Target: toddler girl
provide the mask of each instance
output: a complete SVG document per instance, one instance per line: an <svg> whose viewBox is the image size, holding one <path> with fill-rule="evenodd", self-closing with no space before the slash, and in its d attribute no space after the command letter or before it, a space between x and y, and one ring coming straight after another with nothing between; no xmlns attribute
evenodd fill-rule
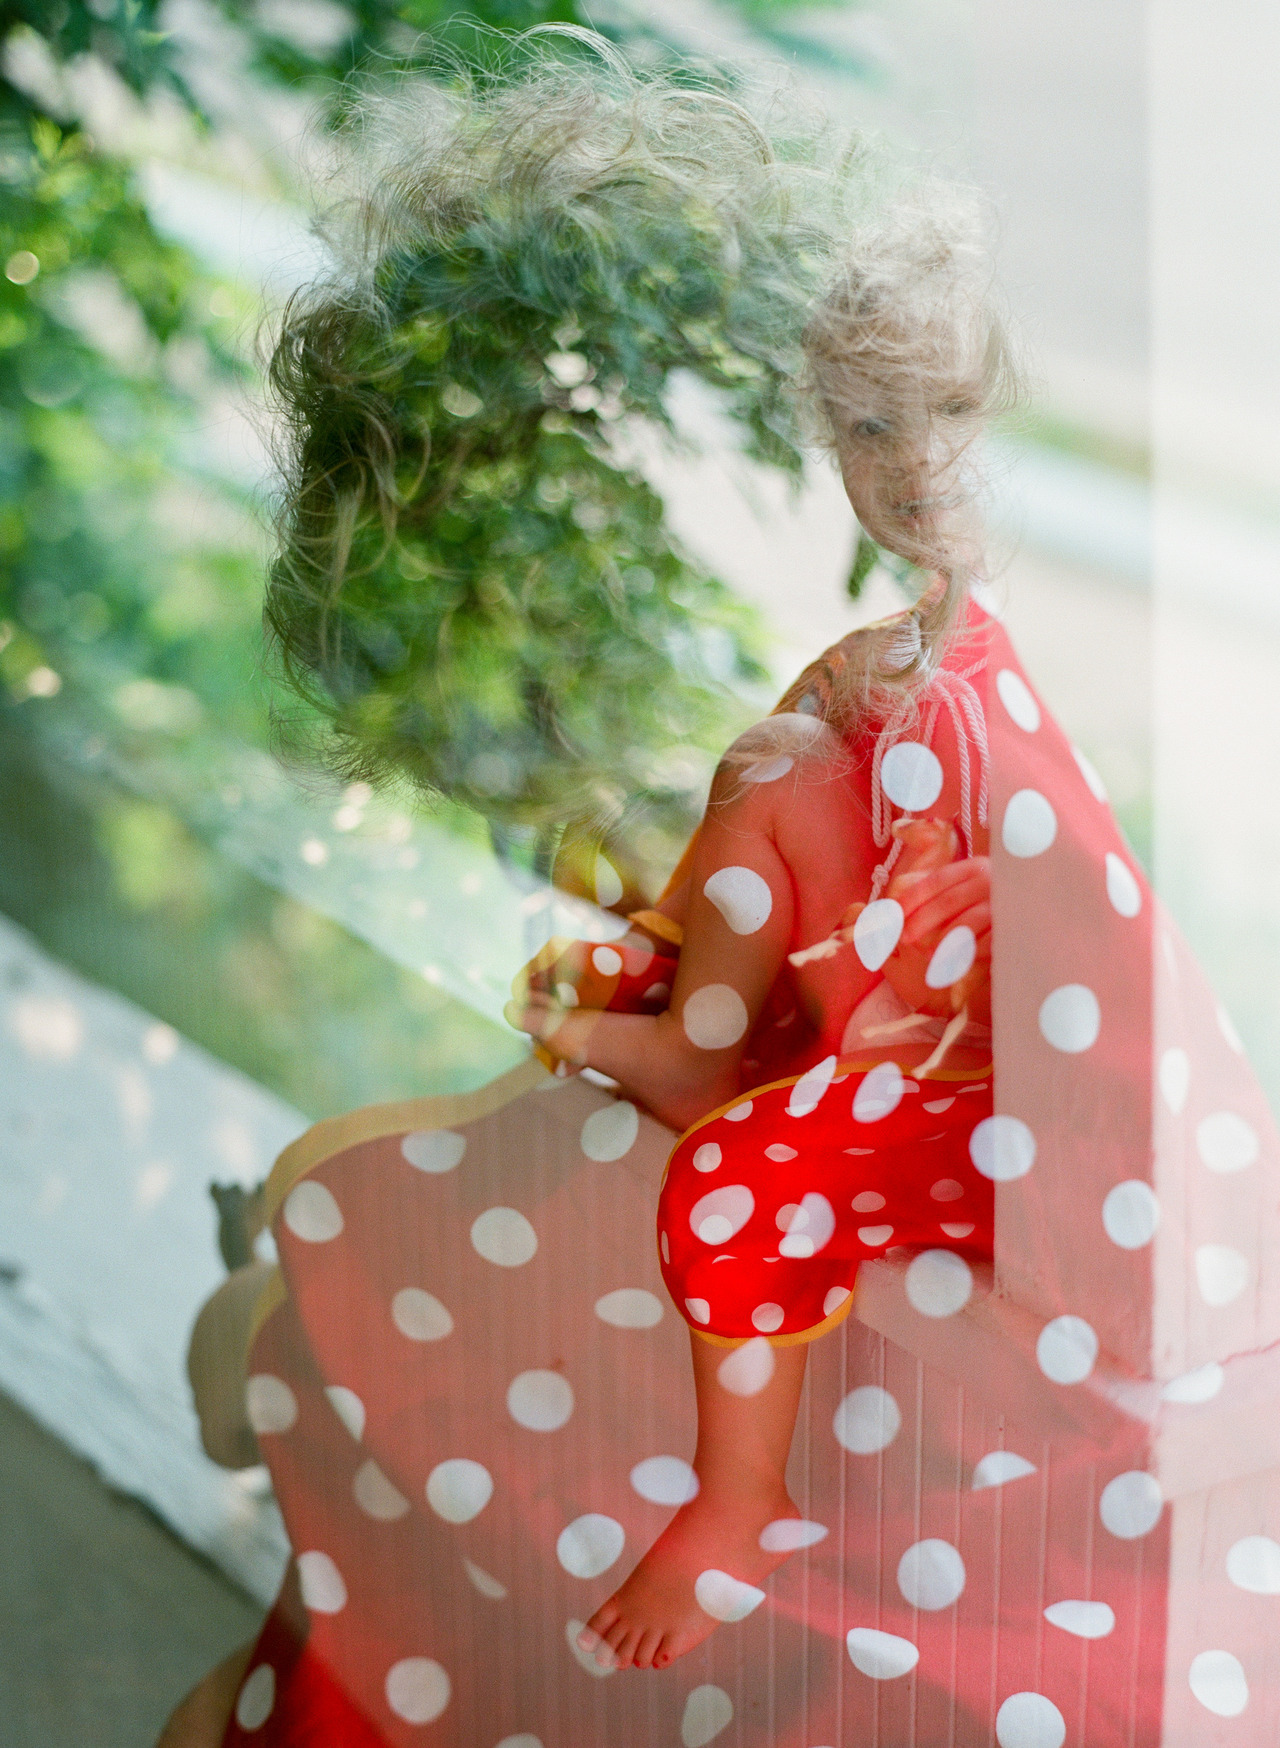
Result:
<svg viewBox="0 0 1280 1748"><path fill-rule="evenodd" d="M636 768L629 721L660 702L673 736L696 722L688 603L727 618L732 611L667 540L657 499L621 462L609 431L617 418L666 422L670 377L691 371L714 390L758 459L798 467L797 397L834 452L865 534L932 580L909 611L844 640L723 760L696 843L656 911L641 913L621 949L542 954L511 1017L565 1062L602 1070L681 1134L661 1196L659 1243L667 1286L693 1330L700 1490L589 1629L602 1657L662 1666L760 1596L759 1580L806 1537L783 1483L808 1340L846 1314L858 1263L891 1245L990 1249L990 1185L973 1172L967 1139L988 1108L986 757L980 689L983 619L965 604L980 555L970 522L970 446L1010 377L971 226L944 201L903 201L871 220L874 176L858 153L833 158L820 127L776 148L754 115L720 91L634 74L595 38L602 68L546 66L528 76L381 95L364 113L367 176L330 226L345 267L288 311L271 368L288 449L267 615L283 673L336 735L328 750L347 777L397 776L480 807L495 821L537 826L624 790Z"/></svg>
<svg viewBox="0 0 1280 1748"><path fill-rule="evenodd" d="M638 913L628 936L608 953L554 942L519 985L508 1016L563 1062L602 1071L679 1132L660 1198L657 1234L665 1283L690 1326L699 1431L693 1466L700 1486L625 1583L593 1616L579 1642L607 1665L661 1668L764 1599L760 1583L790 1553L827 1533L801 1520L784 1483L809 1342L847 1315L859 1261L908 1245L990 1259L993 1187L969 1155L974 1128L991 1112L986 742L980 693L986 616L964 599L973 557L957 475L977 420L992 401L1002 364L993 324L962 296L955 254L935 236L939 251L923 278L937 296L923 310L892 303L883 288L844 285L814 319L807 344L850 498L862 526L899 553L944 565L911 612L851 635L800 678L777 712L736 741L717 770L703 823L656 912ZM627 1001L679 949L668 1003L661 980ZM616 961L614 1004L642 1011L603 1011Z"/></svg>

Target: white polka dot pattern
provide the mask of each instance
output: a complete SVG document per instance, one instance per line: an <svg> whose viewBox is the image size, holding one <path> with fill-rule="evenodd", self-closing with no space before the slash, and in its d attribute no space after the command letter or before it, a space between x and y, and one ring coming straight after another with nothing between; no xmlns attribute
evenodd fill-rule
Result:
<svg viewBox="0 0 1280 1748"><path fill-rule="evenodd" d="M773 899L768 883L758 873L744 866L731 866L720 869L709 877L703 888L705 896L717 909L732 932L740 936L747 936L758 932L768 920L773 908Z"/></svg>
<svg viewBox="0 0 1280 1748"><path fill-rule="evenodd" d="M705 1748L732 1723L734 1715L733 1703L726 1691L715 1684L702 1684L692 1690L687 1697L681 1719L681 1742L684 1748Z"/></svg>
<svg viewBox="0 0 1280 1748"><path fill-rule="evenodd" d="M341 1210L331 1191L324 1184L311 1180L303 1180L292 1189L284 1204L284 1221L289 1230L302 1241L317 1244L332 1241L343 1231L344 1222Z"/></svg>
<svg viewBox="0 0 1280 1748"><path fill-rule="evenodd" d="M348 1598L346 1585L336 1563L328 1554L318 1550L309 1550L297 1556L298 1576L303 1603L310 1612L331 1615L340 1612L346 1605Z"/></svg>
<svg viewBox="0 0 1280 1748"><path fill-rule="evenodd" d="M325 1386L325 1394L334 1412L354 1440L358 1441L362 1438L366 1421L366 1412L364 1403L354 1391L339 1385Z"/></svg>
<svg viewBox="0 0 1280 1748"><path fill-rule="evenodd" d="M912 1306L922 1315L932 1318L944 1318L956 1314L968 1303L973 1287L972 1271L963 1258L950 1250L934 1249L920 1252L908 1266L905 1278L906 1295Z"/></svg>
<svg viewBox="0 0 1280 1748"><path fill-rule="evenodd" d="M999 1708L996 1721L996 1737L999 1748L1062 1748L1066 1738L1066 1724L1061 1712L1046 1696L1033 1691L1025 1691L1009 1696Z"/></svg>
<svg viewBox="0 0 1280 1748"><path fill-rule="evenodd" d="M1170 1380L1162 1389L1162 1400L1184 1405L1200 1405L1213 1399L1220 1391L1225 1379L1223 1368L1218 1362L1210 1362L1205 1365Z"/></svg>
<svg viewBox="0 0 1280 1748"><path fill-rule="evenodd" d="M464 1524L478 1516L492 1497L494 1486L492 1476L484 1465L471 1459L453 1458L436 1465L428 1477L426 1485L427 1502L439 1517L452 1524Z"/></svg>
<svg viewBox="0 0 1280 1748"><path fill-rule="evenodd" d="M1063 1600L1044 1609L1044 1617L1052 1625L1074 1636L1090 1640L1109 1636L1115 1628L1116 1617L1110 1606L1102 1602L1075 1600Z"/></svg>
<svg viewBox="0 0 1280 1748"><path fill-rule="evenodd" d="M914 1608L934 1612L950 1607L960 1598L966 1584L966 1569L960 1553L952 1544L937 1538L928 1538L912 1545L902 1555L897 1570L898 1587L905 1600Z"/></svg>
<svg viewBox="0 0 1280 1748"><path fill-rule="evenodd" d="M878 1064L864 1075L855 1093L852 1110L855 1121L865 1124L875 1123L895 1110L904 1095L905 1082L899 1065L893 1061L885 1061Z"/></svg>
<svg viewBox="0 0 1280 1748"><path fill-rule="evenodd" d="M1073 983L1058 987L1043 1000L1039 1013L1040 1032L1049 1044L1063 1053L1078 1054L1090 1049L1098 1038L1101 1021L1100 1007L1096 995L1085 985Z"/></svg>
<svg viewBox="0 0 1280 1748"><path fill-rule="evenodd" d="M806 1192L788 1223L785 1234L778 1246L780 1255L791 1258L810 1258L823 1250L833 1237L836 1227L834 1210L826 1197L817 1192Z"/></svg>
<svg viewBox="0 0 1280 1748"><path fill-rule="evenodd" d="M987 1453L975 1464L971 1482L974 1491L1001 1486L1007 1483L1036 1473L1036 1466L1015 1453L1001 1450Z"/></svg>
<svg viewBox="0 0 1280 1748"><path fill-rule="evenodd" d="M869 1455L887 1449L897 1436L902 1424L901 1412L895 1399L889 1392L877 1385L862 1385L846 1395L836 1410L833 1423L834 1434L839 1444L853 1455Z"/></svg>
<svg viewBox="0 0 1280 1748"><path fill-rule="evenodd" d="M937 990L949 988L966 976L976 959L976 937L968 925L959 925L947 933L939 943L926 969L925 982L929 988Z"/></svg>
<svg viewBox="0 0 1280 1748"><path fill-rule="evenodd" d="M725 1243L739 1231L753 1215L755 1206L754 1197L748 1185L736 1184L715 1189L695 1203L689 1214L690 1228L703 1243L714 1247Z"/></svg>
<svg viewBox="0 0 1280 1748"><path fill-rule="evenodd" d="M1103 1203L1102 1222L1107 1235L1118 1247L1134 1250L1144 1247L1153 1239L1160 1222L1160 1209L1158 1201L1150 1186L1141 1180L1128 1180L1109 1191Z"/></svg>
<svg viewBox="0 0 1280 1748"><path fill-rule="evenodd" d="M298 1404L293 1392L283 1380L268 1374L257 1374L248 1378L245 1389L246 1414L254 1433L260 1436L287 1433L298 1419Z"/></svg>
<svg viewBox="0 0 1280 1748"><path fill-rule="evenodd" d="M996 676L996 687L999 698L1011 720L1026 733L1034 733L1040 728L1041 714L1037 702L1024 681L1010 669L1001 669Z"/></svg>
<svg viewBox="0 0 1280 1748"><path fill-rule="evenodd" d="M472 1561L464 1558L463 1566L471 1583L476 1590L489 1601L504 1601L509 1593L507 1587Z"/></svg>
<svg viewBox="0 0 1280 1748"><path fill-rule="evenodd" d="M447 1672L433 1658L411 1657L396 1662L386 1674L384 1687L387 1704L396 1716L413 1725L421 1725L433 1722L445 1712L451 1697L451 1685Z"/></svg>
<svg viewBox="0 0 1280 1748"><path fill-rule="evenodd" d="M1074 1315L1063 1315L1049 1321L1042 1330L1037 1341L1036 1352L1037 1362L1044 1375L1052 1381L1064 1385L1076 1385L1089 1377L1095 1365L1099 1349L1098 1335L1087 1321Z"/></svg>
<svg viewBox="0 0 1280 1748"><path fill-rule="evenodd" d="M507 1394L507 1407L512 1419L526 1430L545 1433L557 1431L566 1424L572 1415L575 1403L574 1393L568 1381L556 1371L533 1369L521 1373L510 1384Z"/></svg>
<svg viewBox="0 0 1280 1748"><path fill-rule="evenodd" d="M505 1207L494 1207L485 1211L471 1224L470 1239L475 1251L488 1262L504 1268L520 1267L529 1262L536 1253L538 1245L537 1235L527 1218L517 1210Z"/></svg>
<svg viewBox="0 0 1280 1748"><path fill-rule="evenodd" d="M581 1130L580 1145L587 1158L600 1163L608 1163L623 1158L634 1145L639 1132L639 1114L635 1106L626 1100L619 1100L604 1106L590 1115L585 1121Z"/></svg>
<svg viewBox="0 0 1280 1748"><path fill-rule="evenodd" d="M454 1170L461 1162L466 1152L466 1140L462 1135L446 1129L426 1131L417 1131L406 1134L401 1143L401 1152L406 1161L417 1169L430 1174L441 1174Z"/></svg>
<svg viewBox="0 0 1280 1748"><path fill-rule="evenodd" d="M721 1554L723 1583L777 1594L780 1611L810 1582L843 1602L845 1701L903 1707L952 1683L962 1715L1004 1748L1088 1738L1103 1685L1154 1741L1162 1703L1132 1673L1155 1668L1168 1550L1187 1526L1181 1503L1165 1526L1159 1482L1135 1466L1183 1449L1235 1462L1272 1289L1275 1140L1269 1117L1184 948L1047 715L1033 731L1014 723L994 684L999 654L974 687L992 738L991 770L970 769L972 801L987 776L1008 954L997 1016L1000 1112L992 1114L990 1074L921 1076L885 1061L868 1079L817 1051L806 1023L762 1035L734 1106L708 1116L672 1159L684 1186L653 1224L653 1196L669 1141L632 1101L567 1076L557 1097L442 1129L463 1105L420 1104L422 1128L312 1168L343 1221L335 1244L276 1227L299 1312L330 1279L371 1287L367 1329L316 1331L318 1374L289 1370L290 1312L265 1324L252 1370L294 1388L292 1431L263 1447L283 1478L323 1442L347 1522L302 1536L298 1577L319 1628L350 1632L378 1577L424 1537L460 1620L486 1616L497 1664L514 1675L475 1748L529 1748L553 1726L529 1699L544 1668L571 1708L609 1669L558 1641L568 1613L587 1616L692 1490L694 1431L688 1394L669 1390L695 1328L752 1337L709 1354L712 1385L748 1398L779 1377L791 1331L850 1310L858 1257L891 1255L865 1268L858 1309L837 1338L809 1350L809 1387L819 1432L801 1519L781 1518L760 1531L761 1561L809 1549L777 1582ZM1268 1611L1280 1596L1280 1517L1228 1479L1221 1513L1196 1555L1214 1616L1179 1632L1168 1678L1192 1739L1223 1728L1187 1684L1194 1653L1203 1693L1234 1692L1228 1654L1253 1692L1238 1738L1263 1726ZM732 1672L735 1717L721 1739L764 1748L760 1706L771 1605L757 1601L752 1617L718 1635L705 1671L682 1665L663 1684L651 1726L674 1744L690 1689L711 1669ZM1044 1311L1028 1326L986 1294L983 1252L992 1187L1043 1293L1007 1290ZM416 1740L418 1731L379 1704L386 1666L418 1657L461 1672L460 1626L430 1607L373 1662L371 1711ZM1117 1439L1101 1469L1080 1427L1134 1407L1115 1393L1100 1350L1141 1387L1162 1448ZM474 1520L440 1519L424 1485L445 1460L477 1465L494 1491ZM1004 1384L1034 1370L1017 1404L967 1376L976 1328L1020 1347ZM831 1663L815 1658L802 1670L816 1701L800 1748L835 1738ZM464 1241L475 1218L500 1213L532 1238L530 1263ZM585 944L600 979L625 955L628 993L665 974L606 929L611 945ZM878 1521L876 1569L849 1557L847 1501L872 1500ZM540 1566L510 1558L510 1531L527 1520L535 1485ZM899 1207L898 1122L913 1127L912 1208ZM407 1391L450 1406L401 1442ZM566 1590L544 1641L529 1589L543 1580ZM866 984L865 961L888 949L865 923L844 970ZM748 1208L706 1203L694 1237L689 1209L740 1178ZM607 1695L620 1739L635 1732L623 1681ZM701 912L732 946L733 892L713 915L714 892ZM958 790L947 717L937 715L948 797ZM1173 1366L1141 1368L1141 1349L1152 1327ZM460 1678L441 1728L466 1731ZM949 1351L962 1359L919 1385L920 1366ZM660 1283L653 1266L667 1231L677 1235ZM930 981L941 989L964 968L936 963ZM802 1679L799 1662L769 1665L769 1678ZM967 1417L961 1393L972 1382L985 1407ZM996 1578L1009 1608L984 1614ZM880 916L900 943L899 906ZM861 1019L893 1019L887 998ZM952 1660L951 1610L965 1655Z"/></svg>
<svg viewBox="0 0 1280 1748"><path fill-rule="evenodd" d="M717 1378L720 1385L731 1393L743 1397L750 1397L758 1394L767 1387L775 1373L776 1363L773 1347L764 1334L760 1334L732 1350L717 1368ZM769 1308L780 1311L780 1307Z"/></svg>
<svg viewBox="0 0 1280 1748"><path fill-rule="evenodd" d="M1233 1654L1223 1650L1208 1650L1198 1654L1192 1661L1188 1674L1189 1685L1194 1696L1205 1709L1219 1717L1234 1718L1244 1712L1249 1702L1249 1689L1243 1666Z"/></svg>
<svg viewBox="0 0 1280 1748"><path fill-rule="evenodd" d="M1071 752L1081 775L1094 799L1100 803L1106 804L1108 797L1107 791L1101 777L1096 768L1083 752L1073 746Z"/></svg>
<svg viewBox="0 0 1280 1748"><path fill-rule="evenodd" d="M699 1490L698 1479L690 1464L682 1459L667 1455L657 1455L637 1463L630 1472L631 1486L641 1498L661 1506L679 1506L695 1498Z"/></svg>
<svg viewBox="0 0 1280 1748"><path fill-rule="evenodd" d="M1137 879L1124 860L1113 852L1107 852L1105 860L1107 896L1114 910L1122 917L1133 918L1139 914L1142 904L1141 892Z"/></svg>
<svg viewBox="0 0 1280 1748"><path fill-rule="evenodd" d="M1057 817L1052 805L1044 795L1033 789L1022 789L1012 795L1006 807L1001 829L1001 840L1006 852L1020 859L1029 859L1041 855L1053 845L1057 834Z"/></svg>
<svg viewBox="0 0 1280 1748"><path fill-rule="evenodd" d="M1161 1054L1158 1072L1158 1082L1165 1104L1173 1115L1179 1115L1185 1106L1190 1086L1191 1069L1187 1051L1177 1047L1171 1047Z"/></svg>
<svg viewBox="0 0 1280 1748"><path fill-rule="evenodd" d="M1272 1538L1261 1535L1250 1535L1235 1542L1228 1552L1226 1559L1226 1572L1231 1583L1241 1590L1258 1595L1280 1595L1280 1544Z"/></svg>
<svg viewBox="0 0 1280 1748"><path fill-rule="evenodd" d="M714 1619L723 1623L736 1623L746 1618L764 1601L766 1592L715 1568L703 1571L694 1582L695 1597L700 1608Z"/></svg>
<svg viewBox="0 0 1280 1748"><path fill-rule="evenodd" d="M901 936L905 920L905 914L900 903L893 899L878 899L866 905L854 922L853 944L858 957L867 970L878 971L892 954Z"/></svg>
<svg viewBox="0 0 1280 1748"><path fill-rule="evenodd" d="M1200 1295L1206 1304L1214 1308L1220 1308L1237 1301L1249 1286L1253 1270L1248 1258L1232 1247L1219 1244L1206 1244L1197 1247L1194 1256L1195 1275Z"/></svg>
<svg viewBox="0 0 1280 1748"><path fill-rule="evenodd" d="M848 1654L856 1669L869 1678L877 1681L897 1679L909 1673L919 1661L919 1650L910 1640L875 1629L862 1627L852 1629L845 1635Z"/></svg>
<svg viewBox="0 0 1280 1748"><path fill-rule="evenodd" d="M578 1643L578 1637L584 1630L584 1622L572 1618L566 1623L565 1636L568 1647L575 1661L583 1672L596 1679L608 1677L616 1672L617 1664L611 1657L603 1657L599 1662L595 1653L584 1651Z"/></svg>
<svg viewBox="0 0 1280 1748"><path fill-rule="evenodd" d="M433 1342L447 1337L454 1328L452 1316L444 1305L435 1296L424 1290L410 1287L398 1291L392 1301L392 1318L398 1330L409 1339L418 1342Z"/></svg>
<svg viewBox="0 0 1280 1748"><path fill-rule="evenodd" d="M898 807L909 813L918 813L932 806L941 792L943 784L942 766L933 751L919 742L903 741L891 746L882 757L880 776L885 795Z"/></svg>
<svg viewBox="0 0 1280 1748"><path fill-rule="evenodd" d="M249 1673L238 1694L235 1710L236 1721L243 1731L252 1732L262 1728L275 1708L276 1682L274 1669L268 1664L259 1664Z"/></svg>
<svg viewBox="0 0 1280 1748"><path fill-rule="evenodd" d="M975 1127L969 1142L970 1157L977 1171L994 1182L1009 1182L1024 1176L1033 1166L1037 1151L1035 1138L1029 1126L1020 1119L1003 1113L997 1113L980 1121ZM936 1198L939 1186L935 1185L933 1192Z"/></svg>
<svg viewBox="0 0 1280 1748"><path fill-rule="evenodd" d="M411 1508L410 1503L371 1458L359 1468L354 1477L352 1491L357 1504L366 1515L377 1521L386 1522L394 1521L406 1515Z"/></svg>
<svg viewBox="0 0 1280 1748"><path fill-rule="evenodd" d="M709 984L695 991L685 1001L682 1016L682 1024L686 1035L697 1048L711 1050L727 1048L738 1042L748 1029L749 1019L747 1008L738 992L726 984Z"/></svg>
<svg viewBox="0 0 1280 1748"><path fill-rule="evenodd" d="M1099 1515L1104 1526L1113 1536L1123 1540L1135 1540L1149 1534L1158 1523L1163 1507L1163 1495L1155 1477L1144 1471L1135 1470L1122 1473L1105 1485L1099 1500Z"/></svg>
<svg viewBox="0 0 1280 1748"><path fill-rule="evenodd" d="M829 1055L801 1076L792 1089L786 1109L787 1115L794 1117L807 1116L817 1109L831 1085L837 1063L836 1055Z"/></svg>
<svg viewBox="0 0 1280 1748"><path fill-rule="evenodd" d="M826 1539L830 1531L825 1525L809 1520L788 1518L777 1520L767 1525L759 1537L759 1544L765 1552L793 1552L816 1545Z"/></svg>
<svg viewBox="0 0 1280 1748"><path fill-rule="evenodd" d="M587 1513L573 1520L561 1531L556 1544L556 1553L559 1564L569 1575L585 1580L596 1579L615 1564L622 1554L625 1544L625 1533L622 1525L612 1517L597 1513Z"/></svg>
<svg viewBox="0 0 1280 1748"><path fill-rule="evenodd" d="M662 1302L655 1294L641 1288L620 1288L600 1297L595 1304L595 1314L605 1323L620 1329L649 1329L657 1326L663 1319L664 1311Z"/></svg>
<svg viewBox="0 0 1280 1748"><path fill-rule="evenodd" d="M1201 1160L1210 1171L1225 1175L1244 1170L1256 1162L1260 1149L1256 1132L1246 1120L1231 1111L1219 1111L1203 1118L1196 1127L1196 1146Z"/></svg>

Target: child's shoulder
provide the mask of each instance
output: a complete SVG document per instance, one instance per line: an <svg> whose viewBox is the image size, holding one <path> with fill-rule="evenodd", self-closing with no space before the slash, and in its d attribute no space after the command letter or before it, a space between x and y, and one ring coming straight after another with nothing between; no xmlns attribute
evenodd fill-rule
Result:
<svg viewBox="0 0 1280 1748"><path fill-rule="evenodd" d="M761 719L739 735L723 754L716 775L716 785L737 789L766 789L787 775L800 775L826 765L842 748L842 737L822 715L794 710L780 710Z"/></svg>

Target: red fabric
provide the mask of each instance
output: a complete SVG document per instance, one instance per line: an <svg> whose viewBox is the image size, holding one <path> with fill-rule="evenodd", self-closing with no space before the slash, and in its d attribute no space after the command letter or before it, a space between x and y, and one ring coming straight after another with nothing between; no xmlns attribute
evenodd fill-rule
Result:
<svg viewBox="0 0 1280 1748"><path fill-rule="evenodd" d="M250 1727L245 1729L234 1712L223 1740L223 1748L263 1748L266 1742L288 1741L288 1748L386 1748L386 1739L353 1704L324 1661L299 1634L286 1609L278 1602L264 1624L249 1664L239 1709ZM265 1719L258 1716L266 1702L269 1689L270 1708ZM280 1735L282 1721L287 1734Z"/></svg>
<svg viewBox="0 0 1280 1748"><path fill-rule="evenodd" d="M570 1077L465 1124L425 1111L426 1137L395 1129L324 1152L291 1189L275 1228L289 1297L259 1332L250 1362L273 1406L261 1441L295 1550L327 1556L344 1579L345 1604L311 1614L304 1652L280 1613L276 1702L260 1728L230 1733L227 1748L347 1748L363 1725L323 1722L326 1680L338 1685L384 1747L648 1748L682 1741L763 1748L922 1743L1273 1744L1280 1729L1272 1597L1229 1576L1231 1550L1280 1534L1280 1502L1266 1442L1275 1390L1255 1380L1280 1327L1280 1152L1259 1088L1188 952L1149 891L1092 775L1032 691L1001 627L975 608L946 666L971 680L990 733L996 1094L963 1091L924 1133L924 1087L866 1125L851 1112L866 1069L831 1084L805 1115L788 1115L795 1088L821 1055L782 978L754 1037L742 1095L759 1108L736 1128L722 1112L679 1141L659 1200L669 1136L623 1101ZM671 1291L705 1299L726 1339L750 1337L766 1272L783 1336L809 1332L867 1254L852 1200L869 1190L886 1201L864 1217L915 1250L985 1254L998 1198L997 1296L961 1254L868 1272L882 1322L849 1320L813 1348L791 1472L798 1508L828 1532L770 1578L766 1603L664 1673L599 1676L574 1655L573 1634L667 1522L695 1441L686 1330L663 1302L653 1223L661 1206ZM752 1245L739 1294L723 1293L688 1224L696 1201L720 1183L751 1187L753 1214L721 1249ZM812 1191L829 1201L836 1229L815 1256L782 1258L777 1210ZM1238 1659L1250 1696L1240 1717L1209 1709L1190 1678L1204 1656ZM484 1467L493 1491L470 1517L433 1506L429 1478L457 1462ZM560 1557L565 1535L589 1515L622 1531L614 1561L583 1577ZM516 1382L555 1374L573 1390L568 1419L533 1427L510 1407ZM487 1259L475 1236L479 1220L516 1214L533 1230L537 1251L520 1264ZM416 1334L395 1311L405 1291L433 1297L449 1322ZM1047 1612L1089 1606L1109 1616L1096 1638ZM963 1588L920 1601L924 1575L960 1570ZM619 1293L654 1308L651 1320L611 1321ZM951 1215L987 1200L965 1237L941 1232ZM397 1711L393 1672L430 1670ZM462 1147L451 1166L420 1151L450 1137ZM710 1137L723 1159L707 1173L693 1159ZM943 1175L965 1191L946 1205L930 1194ZM775 1135L797 1158L763 1164ZM870 785L868 741L850 776ZM1243 1472L1257 1427L1258 1473Z"/></svg>
<svg viewBox="0 0 1280 1748"><path fill-rule="evenodd" d="M969 1146L974 1130L992 1114L991 1078L947 1075L920 1081L888 1061L870 1067L828 1061L807 1075L766 1087L688 1130L672 1153L659 1205L659 1242L665 1285L691 1327L724 1339L795 1338L816 1332L847 1308L859 1264L893 1247L942 1248L983 1261L991 1260L995 1186L975 1169Z"/></svg>

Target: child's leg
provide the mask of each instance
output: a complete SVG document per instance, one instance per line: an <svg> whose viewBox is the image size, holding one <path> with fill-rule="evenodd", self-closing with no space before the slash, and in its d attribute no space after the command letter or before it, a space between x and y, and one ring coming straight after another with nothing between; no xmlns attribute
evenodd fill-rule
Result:
<svg viewBox="0 0 1280 1748"><path fill-rule="evenodd" d="M799 1516L786 1491L785 1474L805 1371L807 1345L772 1348L773 1374L761 1390L747 1397L725 1387L719 1377L720 1368L735 1350L722 1348L693 1333L691 1341L698 1410L698 1442L693 1465L701 1486L697 1497L682 1508L619 1590L592 1617L581 1641L590 1650L605 1642L617 1664L662 1668L706 1638L718 1623L697 1602L694 1587L699 1575L712 1569L757 1586L787 1557L786 1553L761 1548L760 1534L770 1522Z"/></svg>
<svg viewBox="0 0 1280 1748"><path fill-rule="evenodd" d="M790 941L793 911L792 875L777 846L775 813L781 804L765 785L745 786L723 769L716 781L692 863L685 935L669 1009L658 1015L616 1014L566 1006L539 992L508 1004L509 1021L544 1042L555 1055L609 1075L678 1131L738 1092L738 1068L750 1031L774 983ZM789 791L788 820L793 830L820 830L823 787L816 769L811 782Z"/></svg>
<svg viewBox="0 0 1280 1748"><path fill-rule="evenodd" d="M205 1676L178 1706L167 1722L155 1748L220 1748L254 1648L253 1640L232 1653Z"/></svg>

